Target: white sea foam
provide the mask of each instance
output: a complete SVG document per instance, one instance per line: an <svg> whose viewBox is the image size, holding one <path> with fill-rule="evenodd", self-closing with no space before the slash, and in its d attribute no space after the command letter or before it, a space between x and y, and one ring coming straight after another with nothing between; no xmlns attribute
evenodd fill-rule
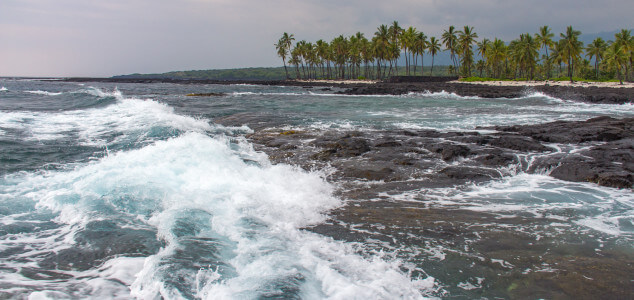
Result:
<svg viewBox="0 0 634 300"><path fill-rule="evenodd" d="M262 92L234 92L229 95L236 96L249 96L253 95L270 96L295 96L308 95L308 93L291 93L293 92L286 93L282 93Z"/></svg>
<svg viewBox="0 0 634 300"><path fill-rule="evenodd" d="M563 226L579 225L585 228L599 231L614 236L625 236L634 237L634 231L625 224L634 222L634 198L629 190L622 190L602 187L589 183L578 183L561 181L546 175L520 173L499 180L495 180L485 184L475 185L459 188L428 190L423 191L425 199L432 199L432 205L459 207L463 209L485 212L493 212L512 216L518 213L530 213L536 217L564 221ZM415 198L411 193L402 196L403 200ZM397 195L393 198L400 199Z"/></svg>
<svg viewBox="0 0 634 300"><path fill-rule="evenodd" d="M191 132L175 138L158 142L140 149L113 154L74 170L16 177L10 186L2 188L6 196L35 202L37 208L54 211L72 245L72 229L78 230L91 221L109 217L106 211L95 207L107 207L113 211L157 228L159 236L167 242L166 248L142 261L126 257L113 258L92 273L84 291L90 295L129 297L121 292L121 281L124 286L130 285L132 296L140 298L183 298L185 288L202 298L256 298L275 291L271 284L285 284L293 278L300 278L298 296L305 298L422 298L421 293L434 287L434 278L413 279L399 270L400 262L375 256L362 257L354 246L300 229L325 220L325 212L343 203L331 195L332 187L317 174L305 172L287 165L271 165L265 155L254 151L246 142L235 144L222 136L210 137L201 133ZM199 238L226 240L227 251L219 253L219 258L231 271L232 277L214 268L191 271L179 267L178 250L187 250L175 230L183 220L188 220L190 226L202 228L195 235ZM62 297L70 282L51 282L32 296ZM172 284L176 275L192 279L177 287ZM208 217L190 219L197 211ZM174 274L168 266L175 266L182 274ZM24 282L33 282L26 278L20 278ZM106 294L110 288L113 294Z"/></svg>
<svg viewBox="0 0 634 300"><path fill-rule="evenodd" d="M205 132L213 129L209 122L175 114L173 108L150 99L145 100L125 97L117 90L110 92L94 89L88 89L80 92L103 98L112 97L116 98L116 103L103 107L99 107L82 110L76 110L57 112L0 112L0 127L18 129L28 132L25 140L40 141L77 137L81 145L106 146L110 143L117 143L126 140L143 138L146 134L151 134L154 129L192 131ZM108 141L107 136L124 133L114 140Z"/></svg>
<svg viewBox="0 0 634 300"><path fill-rule="evenodd" d="M565 100L559 98L553 97L538 91L530 90L526 90L521 97L513 98L508 98L506 99L513 100L525 100L535 98L545 101L548 103L558 104L566 102Z"/></svg>
<svg viewBox="0 0 634 300"><path fill-rule="evenodd" d="M62 92L52 92L39 90L35 90L33 91L26 91L26 93L36 94L38 95L53 96L57 96L63 94Z"/></svg>

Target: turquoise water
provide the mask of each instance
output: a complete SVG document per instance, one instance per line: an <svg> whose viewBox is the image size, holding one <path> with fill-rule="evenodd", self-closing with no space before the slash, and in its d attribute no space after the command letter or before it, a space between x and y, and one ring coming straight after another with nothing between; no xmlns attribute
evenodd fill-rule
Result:
<svg viewBox="0 0 634 300"><path fill-rule="evenodd" d="M43 297L56 298L199 298L222 299L297 298L308 299L411 298L487 295L486 286L495 276L457 275L468 271L471 261L452 259L452 255L478 256L467 249L458 250L431 240L421 244L399 242L390 246L371 240L352 242L340 237L305 229L328 222L332 211L347 208L348 200L335 195L344 187L338 182L327 181L327 170L306 171L286 164L272 165L266 154L256 151L245 135L267 128L337 131L356 130L370 132L391 129L481 130L494 125L531 124L559 120L583 120L596 116L633 117L633 105L593 105L560 100L529 91L520 99L477 99L444 93L395 96L343 96L326 90L279 86L73 83L2 79L0 87L0 296L11 298ZM524 215L542 221L524 224L488 223L488 230L499 230L502 224L511 231L528 232L535 240L565 238L571 232L599 248L617 245L631 252L634 229L632 222L634 200L630 191L555 180L544 174L526 174L517 170L506 170L504 178L483 184L418 190L400 194L387 193L383 196L400 203L425 201L430 209L455 209L491 214L502 220ZM221 97L186 97L188 93L223 92ZM214 121L233 117L235 126L221 126ZM511 270L510 263L500 257L498 264Z"/></svg>

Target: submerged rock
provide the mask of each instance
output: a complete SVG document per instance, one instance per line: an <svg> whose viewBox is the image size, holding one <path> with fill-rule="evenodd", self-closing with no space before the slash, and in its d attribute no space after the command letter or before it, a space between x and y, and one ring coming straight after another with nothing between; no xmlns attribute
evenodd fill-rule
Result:
<svg viewBox="0 0 634 300"><path fill-rule="evenodd" d="M224 93L210 92L212 93L192 93L186 94L186 96L193 97L216 97L225 96L228 94Z"/></svg>

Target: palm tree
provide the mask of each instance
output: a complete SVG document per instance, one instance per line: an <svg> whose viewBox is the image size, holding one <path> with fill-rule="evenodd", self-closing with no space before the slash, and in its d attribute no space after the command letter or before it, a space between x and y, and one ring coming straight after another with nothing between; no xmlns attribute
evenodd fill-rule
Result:
<svg viewBox="0 0 634 300"><path fill-rule="evenodd" d="M296 71L296 79L301 79L301 76L299 71L300 57L300 49L296 47L291 51L291 58L289 61L289 62L291 65L295 65Z"/></svg>
<svg viewBox="0 0 634 300"><path fill-rule="evenodd" d="M289 79L289 77L285 61L286 61L286 57L288 54L288 52L285 46L285 43L280 39L281 40L277 42L279 43L274 44L276 48L277 52L277 55L281 57L283 61L285 71L286 75L286 79Z"/></svg>
<svg viewBox="0 0 634 300"><path fill-rule="evenodd" d="M483 76L483 72L486 67L486 64L484 60L480 59L480 61L479 59L475 65L475 67L479 72L479 77L481 77Z"/></svg>
<svg viewBox="0 0 634 300"><path fill-rule="evenodd" d="M490 63L487 61L488 57L488 48L489 50L491 46L491 42L489 39L485 38L480 42L476 43L477 48L477 52L480 57L482 58L484 65L484 69L486 69L486 66ZM482 70L480 70L480 77L482 77ZM488 70L487 73L489 73Z"/></svg>
<svg viewBox="0 0 634 300"><path fill-rule="evenodd" d="M487 59L491 62L493 70L493 77L501 78L502 74L501 69L501 62L506 59L508 51L507 47L503 41L497 38L496 37L491 44L490 48L487 53L488 53L489 58Z"/></svg>
<svg viewBox="0 0 634 300"><path fill-rule="evenodd" d="M450 51L451 55L451 59L453 63L454 67L454 71L457 67L457 61L455 55L457 51L457 46L458 42L457 33L454 26L452 25L451 25L448 30L445 30L442 35L442 41L446 47L445 51Z"/></svg>
<svg viewBox="0 0 634 300"><path fill-rule="evenodd" d="M462 64L468 76L472 75L471 74L471 67L473 63L473 56L472 45L475 41L478 36L473 30L475 28L468 26L464 26L464 30L459 32L459 42L463 64Z"/></svg>
<svg viewBox="0 0 634 300"><path fill-rule="evenodd" d="M594 66L596 79L599 80L598 64L603 58L608 45L602 38L598 37L590 44L586 48L586 56L590 59L595 58L595 62Z"/></svg>
<svg viewBox="0 0 634 300"><path fill-rule="evenodd" d="M360 44L361 56L365 66L364 71L364 77L368 78L370 77L369 70L369 63L373 61L374 59L374 55L373 48L371 43L367 38L363 37L360 41Z"/></svg>
<svg viewBox="0 0 634 300"><path fill-rule="evenodd" d="M416 54L416 58L419 53L421 56L421 76L423 76L424 62L424 54L429 45L429 43L427 40L427 36L422 32L418 32L415 38L414 43L414 47ZM415 67L414 70L414 75L416 72L416 59L414 62Z"/></svg>
<svg viewBox="0 0 634 300"><path fill-rule="evenodd" d="M509 53L513 64L519 72L519 77L524 77L524 74L527 78L532 79L538 55L539 44L536 41L530 34L526 33L520 35L520 38L512 41L509 45Z"/></svg>
<svg viewBox="0 0 634 300"><path fill-rule="evenodd" d="M388 57L389 35L389 30L387 25L380 25L377 29L373 38L374 48L375 55L376 55L378 71L377 77L380 79L382 78L381 67L381 63ZM386 68L386 66L383 67Z"/></svg>
<svg viewBox="0 0 634 300"><path fill-rule="evenodd" d="M395 66L396 70L396 74L398 75L398 59L400 56L400 48L398 47L400 38L403 31L403 30L399 25L398 21L393 21L393 22L389 29L390 41L392 45L391 50L391 58L394 59Z"/></svg>
<svg viewBox="0 0 634 300"><path fill-rule="evenodd" d="M616 72L621 85L623 85L623 80L621 74L622 69L627 66L628 55L625 50L625 46L621 43L613 42L608 48L605 54L604 60L609 68L613 68Z"/></svg>
<svg viewBox="0 0 634 300"><path fill-rule="evenodd" d="M320 63L322 72L322 78L326 78L325 66L327 62L329 68L329 44L323 40L321 38L320 40L316 41L316 47L317 55L320 59Z"/></svg>
<svg viewBox="0 0 634 300"><path fill-rule="evenodd" d="M549 57L548 49L554 47L554 41L551 39L555 36L554 35L550 30L551 29L547 26L543 26L539 28L539 33L535 33L535 38L540 47L541 48L545 48L546 54L546 59L550 61L550 55ZM546 74L547 80L550 76L550 68L548 68Z"/></svg>
<svg viewBox="0 0 634 300"><path fill-rule="evenodd" d="M333 49L333 58L336 66L338 66L338 72L341 79L345 79L345 70L347 59L348 61L349 41L342 35L340 35L331 42Z"/></svg>
<svg viewBox="0 0 634 300"><path fill-rule="evenodd" d="M554 63L555 63L559 66L558 71L558 76L556 77L561 77L562 70L561 66L565 59L563 54L564 52L563 47L564 49L564 44L563 40L559 40L558 42L554 43L554 46L550 49L552 53L550 60Z"/></svg>
<svg viewBox="0 0 634 300"><path fill-rule="evenodd" d="M431 37L428 46L428 52L432 57L432 63L431 67L430 76L433 76L433 72L434 60L435 55L440 51L441 44L440 43L435 37Z"/></svg>
<svg viewBox="0 0 634 300"><path fill-rule="evenodd" d="M275 44L278 56L282 58L285 70L287 80L289 77L286 65L286 58L289 54L292 43L294 40L294 35L292 34L289 35L287 32L284 32L282 36L279 40L278 43Z"/></svg>
<svg viewBox="0 0 634 300"><path fill-rule="evenodd" d="M630 65L632 65L632 62L634 54L634 38L631 34L631 30L622 29L621 32L615 34L615 39L614 43L618 43L621 47L621 51L625 53L629 58ZM627 62L625 65L625 70L626 80L630 81L629 80L629 68Z"/></svg>
<svg viewBox="0 0 634 300"><path fill-rule="evenodd" d="M414 27L410 26L408 29L402 32L400 42L400 47L404 50L406 62L406 74L410 76L410 64L411 64L409 60L408 49L410 54L412 54L414 49L414 42L416 37L417 31Z"/></svg>
<svg viewBox="0 0 634 300"><path fill-rule="evenodd" d="M565 33L560 33L561 40L563 44L563 56L567 62L568 68L568 74L572 83L573 81L573 73L575 60L579 60L583 45L583 43L577 39L581 33L581 32L573 29L572 26L568 26Z"/></svg>

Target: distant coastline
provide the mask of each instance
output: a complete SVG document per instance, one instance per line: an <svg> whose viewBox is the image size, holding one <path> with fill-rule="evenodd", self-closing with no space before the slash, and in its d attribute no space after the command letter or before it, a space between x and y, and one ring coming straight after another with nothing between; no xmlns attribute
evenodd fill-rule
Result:
<svg viewBox="0 0 634 300"><path fill-rule="evenodd" d="M448 77L443 82L427 82L423 81L409 82L405 79L400 82L378 81L342 80L208 80L157 78L128 78L124 77L98 78L79 77L62 79L69 82L101 82L124 83L164 83L187 84L218 84L222 85L235 84L273 85L286 86L337 88L342 89L341 94L367 95L377 94L400 95L411 93L438 92L445 92L454 93L461 96L475 96L483 98L512 98L521 97L532 92L539 92L549 96L567 100L591 103L614 104L634 103L634 84L630 83L623 85L611 82L597 83L578 82L530 81L483 81L467 82L454 80Z"/></svg>

